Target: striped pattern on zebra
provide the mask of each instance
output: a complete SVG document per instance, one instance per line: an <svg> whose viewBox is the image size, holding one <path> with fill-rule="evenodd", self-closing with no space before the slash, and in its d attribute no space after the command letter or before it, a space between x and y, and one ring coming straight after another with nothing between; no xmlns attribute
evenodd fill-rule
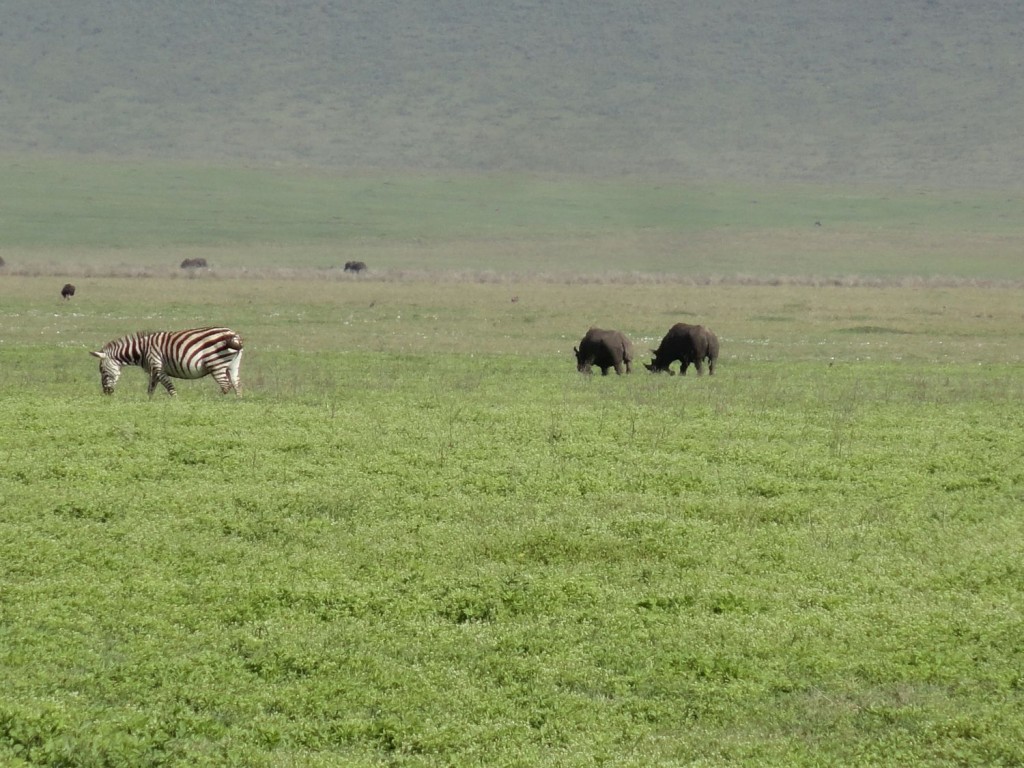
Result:
<svg viewBox="0 0 1024 768"><path fill-rule="evenodd" d="M171 397L177 394L171 378L195 379L210 375L216 380L225 395L232 389L239 397L241 393L239 370L243 349L242 338L229 328L211 327L168 332L141 332L128 335L109 342L98 351L91 351L92 355L100 359L101 384L104 394L112 395L123 366L140 365L149 375L148 395L152 396L158 382L163 384Z"/></svg>

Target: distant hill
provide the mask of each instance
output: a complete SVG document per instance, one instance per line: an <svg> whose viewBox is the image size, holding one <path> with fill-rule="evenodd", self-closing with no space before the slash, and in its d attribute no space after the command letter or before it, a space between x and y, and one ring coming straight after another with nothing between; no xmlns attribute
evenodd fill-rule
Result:
<svg viewBox="0 0 1024 768"><path fill-rule="evenodd" d="M453 172L517 171L602 176L633 174L681 178L815 181L943 186L1021 187L1024 172L1024 5L1017 0L857 0L344 0L178 0L170 1L78 0L73 3L0 0L0 152L73 153L366 170Z"/></svg>

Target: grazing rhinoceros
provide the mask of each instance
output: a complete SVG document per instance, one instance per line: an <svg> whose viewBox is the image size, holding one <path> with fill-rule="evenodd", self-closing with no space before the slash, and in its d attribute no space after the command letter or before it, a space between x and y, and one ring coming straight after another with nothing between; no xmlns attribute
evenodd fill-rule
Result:
<svg viewBox="0 0 1024 768"><path fill-rule="evenodd" d="M76 287L72 284L68 283L63 286L61 290L61 295L64 300L68 300L75 295Z"/></svg>
<svg viewBox="0 0 1024 768"><path fill-rule="evenodd" d="M367 269L365 262L359 261L347 261L344 266L343 271L359 273Z"/></svg>
<svg viewBox="0 0 1024 768"><path fill-rule="evenodd" d="M708 359L709 376L714 374L719 352L719 342L717 336L710 330L700 325L691 325L683 323L677 323L669 329L657 350L652 350L655 359L645 367L652 372L668 371L671 375L670 364L677 360L681 362L680 374L685 375L688 367L692 362L699 375L703 373L703 360Z"/></svg>
<svg viewBox="0 0 1024 768"><path fill-rule="evenodd" d="M617 374L622 374L624 366L626 373L631 373L633 356L632 344L626 336L619 331L598 329L591 327L581 341L578 348L574 348L577 362L577 371L589 374L593 365L600 367L603 375L607 375L609 368L614 368Z"/></svg>

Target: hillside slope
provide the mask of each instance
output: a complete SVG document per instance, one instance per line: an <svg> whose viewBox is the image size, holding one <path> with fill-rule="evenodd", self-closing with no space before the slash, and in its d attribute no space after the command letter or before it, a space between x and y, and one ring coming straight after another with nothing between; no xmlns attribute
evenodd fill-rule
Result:
<svg viewBox="0 0 1024 768"><path fill-rule="evenodd" d="M710 2L582 0L347 0L184 0L143 4L117 0L81 0L73 4L41 4L33 0L0 0L0 100L0 152L86 153L356 169L549 172L590 175L644 174L677 177L1016 187L1024 176L1024 91L1019 86L1024 70L1024 5L1012 0L977 3L923 0L895 4L885 0L717 0Z"/></svg>

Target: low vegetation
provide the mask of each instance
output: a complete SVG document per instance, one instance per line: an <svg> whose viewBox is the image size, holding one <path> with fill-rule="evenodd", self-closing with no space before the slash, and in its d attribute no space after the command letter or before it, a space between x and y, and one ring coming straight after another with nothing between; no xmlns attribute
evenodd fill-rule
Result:
<svg viewBox="0 0 1024 768"><path fill-rule="evenodd" d="M249 0L243 10L198 0L140 6L120 0L78 0L73 5L7 0L0 37L0 90L4 98L3 152L171 159L208 164L224 162L362 171L565 173L580 176L666 175L676 179L751 179L1020 189L1024 103L1020 98L1020 8L1007 0L970 8L939 2L852 4L838 0L809 4L781 0L647 1L641 5L599 0L569 9L537 2L291 2Z"/></svg>
<svg viewBox="0 0 1024 768"><path fill-rule="evenodd" d="M504 282L95 277L80 282L73 301L62 303L52 277L7 275L0 283L1 474L0 761L15 765L628 765L1017 764L1024 760L1021 632L1024 472L1020 464L1023 337L1018 290L1005 287L565 283L509 277ZM245 334L244 399L223 398L210 380L183 382L177 399L145 396L145 376L129 369L112 398L103 398L90 349L134 327L183 327L201 322L225 323ZM594 321L622 329L645 352L677 320L706 322L722 339L717 376L579 376L571 348Z"/></svg>
<svg viewBox="0 0 1024 768"><path fill-rule="evenodd" d="M476 281L540 276L560 282L606 280L707 282L799 282L813 284L919 284L1022 280L1018 255L1024 247L1023 198L1018 192L880 191L864 188L556 179L507 174L488 176L419 176L353 175L170 164L0 158L0 243L6 263L4 274L91 276L202 276L178 266L187 259L205 259L215 276L341 275L346 261L364 261L370 272L359 279L434 279L443 274Z"/></svg>
<svg viewBox="0 0 1024 768"><path fill-rule="evenodd" d="M695 187L510 179L342 178L253 170L16 161L1 175L0 366L0 764L16 766L285 766L1020 765L1024 760L1024 664L1021 611L1024 399L1019 197L904 193L886 201L863 190ZM147 397L144 373L127 369L113 397L102 397L93 350L128 331L225 324L244 335L243 398L223 397L210 379L181 382L178 398ZM674 322L706 323L722 343L715 377L649 375L641 365ZM638 352L631 376L580 376L572 349L591 325L624 331ZM366 274L344 274L350 260L366 261ZM69 277L78 290L69 301L59 295ZM180 269L183 260L200 258L208 268Z"/></svg>

